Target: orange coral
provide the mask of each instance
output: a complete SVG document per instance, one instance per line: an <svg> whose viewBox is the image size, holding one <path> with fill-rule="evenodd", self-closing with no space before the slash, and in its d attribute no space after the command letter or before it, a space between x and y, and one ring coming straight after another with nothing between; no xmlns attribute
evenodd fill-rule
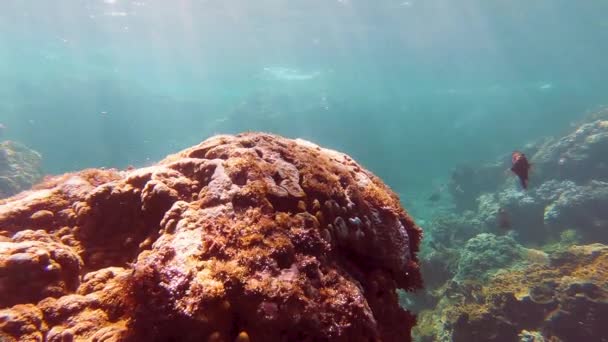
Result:
<svg viewBox="0 0 608 342"><path fill-rule="evenodd" d="M0 336L6 340L43 336L50 340L73 339L152 340L280 341L284 340L407 341L415 318L398 306L396 288L412 289L422 286L416 256L422 232L400 206L397 196L378 179L347 156L301 140L291 140L268 134L247 133L235 136L217 136L144 169L121 172L113 170L87 170L47 180L36 190L7 200L0 208L0 223L12 252L18 249L16 238L28 226L43 230L44 234L28 235L33 245L43 251L53 244L61 244L55 249L67 252L57 263L65 275L43 283L11 301L4 298L4 315L14 315L26 305L33 313L13 322L30 328L15 331L0 320ZM37 251L16 258L35 268ZM4 288L18 281L12 270L5 279Z"/></svg>

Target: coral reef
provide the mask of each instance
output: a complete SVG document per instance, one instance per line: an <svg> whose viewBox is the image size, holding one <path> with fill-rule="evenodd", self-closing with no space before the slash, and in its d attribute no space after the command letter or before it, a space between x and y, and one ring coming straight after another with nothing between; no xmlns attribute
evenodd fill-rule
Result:
<svg viewBox="0 0 608 342"><path fill-rule="evenodd" d="M0 340L5 341L45 340L50 341L88 340L93 341L307 341L318 340L347 341L408 341L415 317L399 306L396 289L414 290L422 285L416 256L422 233L400 205L398 197L377 178L346 155L302 140L291 140L267 134L248 133L235 136L218 136L169 157L153 166L134 170L86 170L45 180L32 190L0 202Z"/></svg>
<svg viewBox="0 0 608 342"><path fill-rule="evenodd" d="M507 163L508 157L505 157L494 163L485 164L478 167L462 166L452 171L448 185L448 190L454 201L457 211L471 210L475 209L477 205L477 197L483 193L495 191L504 181L504 173L509 167Z"/></svg>
<svg viewBox="0 0 608 342"><path fill-rule="evenodd" d="M41 161L41 156L36 152L19 143L11 141L5 141L0 144L0 198L5 198L16 194L21 191L28 189L42 178Z"/></svg>
<svg viewBox="0 0 608 342"><path fill-rule="evenodd" d="M526 145L523 150L530 158L532 165L532 184L542 184L548 181L558 180L566 180L581 185L593 180L600 181L608 181L608 121L606 117L589 122L583 123L572 132L562 137L542 139L535 143ZM479 196L485 193L493 193L506 188L513 188L515 180L511 179L505 180L504 172L510 168L509 157L501 156L496 162L474 166L462 166L452 172L448 189L453 198L456 208L460 211L476 209L476 203Z"/></svg>
<svg viewBox="0 0 608 342"><path fill-rule="evenodd" d="M496 193L480 195L478 199L478 210L469 221L469 227L477 227L481 221L483 231L492 231L497 232L503 230L497 223L497 217L500 209L508 213L509 221L509 228L517 232L520 239L528 242L546 243L558 237L564 230L575 229L579 231L584 242L597 242L608 243L608 214L603 210L608 204L608 183L599 181L592 181L585 185L580 185L568 180L550 180L541 184L536 188L525 191L509 188ZM438 230L441 237L444 230Z"/></svg>
<svg viewBox="0 0 608 342"><path fill-rule="evenodd" d="M567 179L578 183L593 180L608 181L608 120L604 119L582 124L573 132L561 138L548 141L539 148L532 158L538 178L543 180L554 179Z"/></svg>
<svg viewBox="0 0 608 342"><path fill-rule="evenodd" d="M426 240L431 242L431 246L438 247L437 245L449 246L453 247L463 245L471 238L482 232L483 227L481 222L476 217L474 212L467 211L462 214L447 214L439 215L432 219L429 226L433 228L432 240Z"/></svg>
<svg viewBox="0 0 608 342"><path fill-rule="evenodd" d="M435 310L422 313L420 317L420 326L416 328L421 340L436 341L543 341L606 341L608 330L602 319L608 315L608 246L597 244L592 245L575 246L550 254L549 263L531 263L526 267L517 269L513 268L498 274L487 283L473 282L446 286L447 295L442 298Z"/></svg>
<svg viewBox="0 0 608 342"><path fill-rule="evenodd" d="M453 172L449 189L457 211L473 210L476 214L475 221L482 222L486 231L496 231L496 216L501 209L508 213L511 227L519 233L522 240L546 243L548 239L554 239L561 231L571 228L580 228L585 230L583 238L588 242L608 242L608 233L605 233L608 222L607 218L600 208L605 207L607 198L606 181L608 181L608 121L604 118L582 124L574 131L558 139L546 139L534 145L526 146L525 151L532 156L532 177L530 189L523 191L515 184L516 179L504 177L504 171L509 167L502 156L499 162L473 167L461 168Z"/></svg>
<svg viewBox="0 0 608 342"><path fill-rule="evenodd" d="M510 169L512 167L511 152L498 157L494 161L477 165L462 165L451 171L450 177L448 185L448 189L454 203L455 209L460 212L477 209L478 198L484 194L497 192L506 187L512 187L515 182L520 183ZM551 139L542 138L537 141L527 144L520 150L528 156L532 156ZM531 175L533 182L537 181L538 175L535 170ZM514 176L510 179L508 175Z"/></svg>
<svg viewBox="0 0 608 342"><path fill-rule="evenodd" d="M471 209L473 214L466 211L460 213L468 217L469 225L477 230L480 222L484 231L500 233L501 228L496 220L500 210L508 215L509 228L517 231L521 240L545 243L558 237L561 232L567 229L580 229L584 242L601 242L608 243L608 217L602 209L608 202L608 185L606 181L608 158L608 120L597 120L590 123L585 123L569 135L559 139L548 139L540 146L532 159L534 185L525 192L515 185L515 179L505 179L500 185L489 175L498 173L497 163L480 166L465 177L462 169L459 174L461 178L452 178L451 190L457 186L459 190L466 184L473 182L485 184L471 188L467 191L456 191L453 196L457 210ZM439 228L438 236L444 235ZM532 151L534 147L526 147Z"/></svg>
<svg viewBox="0 0 608 342"><path fill-rule="evenodd" d="M563 184L560 182L549 182L538 187L524 191L512 188L507 188L495 193L490 193L479 196L478 201L478 209L474 216L478 222L482 222L484 231L503 233L507 230L512 230L517 232L522 240L529 241L539 241L547 239L549 235L543 221L543 214L545 207L551 204L565 188L569 183ZM508 222L507 226L501 226L499 221L501 210L507 218Z"/></svg>
<svg viewBox="0 0 608 342"><path fill-rule="evenodd" d="M457 268L457 272L454 279L458 281L466 279L488 280L491 276L493 272L511 265L518 259L522 252L522 248L511 236L497 236L493 234L483 233L469 240L461 252Z"/></svg>
<svg viewBox="0 0 608 342"><path fill-rule="evenodd" d="M604 243L608 243L608 212L604 209L608 207L608 182L596 181L592 181L588 185L582 186L575 186L563 191L557 199L552 203L545 207L543 219L546 226L554 230L564 231L567 229L576 229L581 235L583 241L595 241Z"/></svg>
<svg viewBox="0 0 608 342"><path fill-rule="evenodd" d="M608 313L608 245L608 215L605 209L608 205L608 124L606 111L589 122L582 122L578 128L561 138L550 138L524 148L532 163L531 186L522 191L516 179L498 175L509 167L506 161L460 169L452 175L450 187L456 210L431 220L425 231L427 235L421 256L422 273L427 285L424 294L402 294L402 304L418 311L418 324L413 334L420 341L607 341L608 331L600 322Z"/></svg>

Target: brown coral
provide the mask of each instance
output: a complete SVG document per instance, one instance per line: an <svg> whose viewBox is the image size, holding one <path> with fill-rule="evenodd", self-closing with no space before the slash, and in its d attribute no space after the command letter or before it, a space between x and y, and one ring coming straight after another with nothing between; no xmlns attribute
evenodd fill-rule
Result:
<svg viewBox="0 0 608 342"><path fill-rule="evenodd" d="M424 335L425 340L440 340L439 336L447 336L454 341L513 341L528 331L535 331L549 341L605 341L608 334L608 330L604 322L608 314L608 247L600 244L576 246L551 254L549 263L531 264L525 267L513 268L499 274L486 284L475 284L472 292L465 282L460 284L450 283L454 288L450 294L446 289L446 298L442 299L435 312L426 312L422 314L420 333Z"/></svg>
<svg viewBox="0 0 608 342"><path fill-rule="evenodd" d="M344 154L301 140L291 140L267 134L250 133L234 136L217 136L170 157L151 167L130 171L88 170L47 180L35 190L4 201L0 207L0 294L0 337L7 340L34 340L44 337L50 341L77 339L96 340L145 340L286 341L297 340L408 341L414 317L399 307L395 288L414 289L421 285L416 256L421 233L399 203L398 198L381 181Z"/></svg>

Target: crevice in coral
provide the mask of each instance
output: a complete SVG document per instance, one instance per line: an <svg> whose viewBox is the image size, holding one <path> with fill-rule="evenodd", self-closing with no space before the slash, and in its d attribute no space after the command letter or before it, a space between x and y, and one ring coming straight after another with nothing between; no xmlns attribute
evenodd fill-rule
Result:
<svg viewBox="0 0 608 342"><path fill-rule="evenodd" d="M292 214L295 214L301 211L298 207L299 199L291 196L278 196L271 194L267 194L267 198L273 207L275 211L280 212L284 212Z"/></svg>

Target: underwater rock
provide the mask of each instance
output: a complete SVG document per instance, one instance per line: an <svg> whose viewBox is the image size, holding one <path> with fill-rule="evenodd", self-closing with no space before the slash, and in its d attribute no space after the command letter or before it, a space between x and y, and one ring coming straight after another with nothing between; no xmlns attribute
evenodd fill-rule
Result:
<svg viewBox="0 0 608 342"><path fill-rule="evenodd" d="M444 214L436 216L426 227L426 231L430 233L425 240L426 244L419 255L421 270L425 284L426 290L431 290L443 284L454 276L457 271L457 266L461 251L468 240L481 233L483 226L476 219L473 212L469 211L465 211L462 215L450 214Z"/></svg>
<svg viewBox="0 0 608 342"><path fill-rule="evenodd" d="M509 167L506 161L511 159L507 156L494 163L485 164L478 167L464 166L458 168L452 171L448 186L448 190L458 211L473 210L477 207L477 199L480 194L496 191L504 182L504 173Z"/></svg>
<svg viewBox="0 0 608 342"><path fill-rule="evenodd" d="M525 191L514 189L506 189L498 193L481 195L478 199L478 210L469 222L469 226L475 226L482 222L482 230L500 233L504 233L505 229L498 226L497 219L499 210L503 210L508 214L509 222L509 228L517 232L519 239L523 241L545 243L555 239L564 231L568 229L575 229L580 232L582 240L586 242L608 242L608 213L604 210L608 205L608 183L599 181L592 181L585 185L577 185L573 181L565 180L550 180L543 183L536 188Z"/></svg>
<svg viewBox="0 0 608 342"><path fill-rule="evenodd" d="M545 139L536 143L527 145L524 150L530 158L532 166L530 188L525 191L519 187L514 177L505 177L505 171L509 169L508 158L501 156L496 162L475 167L470 166L457 169L452 174L449 187L456 209L461 212L468 210L477 210L478 220L484 223L486 230L493 231L498 210L503 209L508 213L513 228L522 234L521 239L540 240L548 236L544 226L556 214L550 209L563 193L579 193L582 189L571 190L577 187L587 187L600 184L608 180L608 121L604 118L581 124L575 131L559 139ZM588 221L603 222L603 218L599 217L593 218L597 213L591 210L586 213ZM549 220L544 214L549 211Z"/></svg>
<svg viewBox="0 0 608 342"><path fill-rule="evenodd" d="M408 341L415 317L399 306L396 288L411 290L422 287L417 257L421 232L401 206L398 198L388 187L345 154L322 148L304 140L291 140L268 134L247 133L235 136L216 136L147 168L125 171L91 169L51 178L31 190L0 202L0 339L7 342L31 339L54 341L79 340L137 341L150 340L276 341L291 340L384 341ZM24 288L15 288L20 280Z"/></svg>
<svg viewBox="0 0 608 342"><path fill-rule="evenodd" d="M30 303L48 297L59 297L76 290L80 269L82 265L82 260L70 246L65 245L57 238L49 235L43 231L24 230L14 235L11 242L0 242L0 290L4 295L0 297L0 307L4 307L24 303Z"/></svg>
<svg viewBox="0 0 608 342"><path fill-rule="evenodd" d="M576 246L549 255L549 263L529 263L525 266L512 267L504 270L487 281L452 285L453 293L442 298L435 310L422 312L419 317L419 325L416 329L422 340L437 341L493 341L606 341L608 330L604 319L608 313L608 246L597 244L592 245Z"/></svg>
<svg viewBox="0 0 608 342"><path fill-rule="evenodd" d="M597 245L568 248L574 244L601 242L608 243L608 184L605 180L608 173L602 171L607 160L606 143L607 121L603 118L589 123L584 123L574 132L561 139L548 139L534 146L525 146L533 166L530 189L522 190L515 178L505 178L504 171L484 164L478 170L471 168L468 173L461 170L457 177L453 177L452 190L469 180L472 197L463 192L453 197L458 214L444 215L426 227L427 245L420 256L424 278L427 283L425 296L404 295L404 303L419 310L418 323L414 333L420 341L539 341L602 340L607 334L596 321L608 313L606 295L608 276L605 261L608 247ZM502 171L502 181L494 181L482 175ZM541 246L542 250L524 248L520 243L527 246ZM587 274L583 274L584 265L591 265ZM512 284L523 284L513 291ZM490 234L471 236L473 232ZM455 255L459 256L455 267L453 260ZM471 238L465 244L462 237Z"/></svg>
<svg viewBox="0 0 608 342"><path fill-rule="evenodd" d="M478 201L478 209L475 214L476 222L482 222L482 231L493 232L497 234L504 234L511 230L517 232L519 239L527 241L534 241L546 239L547 237L543 223L543 211L548 202L537 196L536 189L531 189L527 191L523 191L511 188L508 188L496 193L490 193L479 196ZM505 216L508 223L501 223L501 211Z"/></svg>
<svg viewBox="0 0 608 342"><path fill-rule="evenodd" d="M469 165L458 167L451 172L448 188L457 211L462 212L468 210L475 210L478 205L479 197L485 194L490 194L499 192L505 189L520 189L521 186L518 177L510 170L512 166L512 154L508 153L497 157L493 162L485 163L478 165ZM537 141L526 144L521 150L528 158L536 154L541 146L551 140L547 138L542 138ZM532 170L531 174L532 182L542 182L538 175L533 161ZM530 187L534 187L533 183Z"/></svg>
<svg viewBox="0 0 608 342"><path fill-rule="evenodd" d="M10 141L5 141L0 144L0 198L6 198L26 189L28 189L42 178L41 159L40 154L16 142Z"/></svg>
<svg viewBox="0 0 608 342"><path fill-rule="evenodd" d="M532 331L522 330L518 336L520 342L545 342L545 338L542 335L542 333L536 331Z"/></svg>
<svg viewBox="0 0 608 342"><path fill-rule="evenodd" d="M535 177L541 181L552 179L564 179L571 180L579 184L592 180L608 181L608 120L604 119L582 124L573 132L561 138L549 141L542 145L532 159Z"/></svg>
<svg viewBox="0 0 608 342"><path fill-rule="evenodd" d="M460 256L460 249L455 247L449 248L441 246L437 248L428 248L426 253L419 256L420 260L420 267L426 289L431 290L442 285L454 276L457 271L457 267Z"/></svg>
<svg viewBox="0 0 608 342"><path fill-rule="evenodd" d="M471 211L465 211L464 213L460 214L445 213L434 217L428 225L429 230L432 231L432 240L427 240L432 247L436 249L441 246L448 247L457 247L462 246L471 238L482 232L483 227L481 222L477 218L475 213Z"/></svg>
<svg viewBox="0 0 608 342"><path fill-rule="evenodd" d="M485 280L489 279L494 271L500 270L511 265L515 262L519 260L524 249L510 236L498 236L488 233L482 233L469 240L460 254L457 271L454 280L459 281L466 279L470 279Z"/></svg>
<svg viewBox="0 0 608 342"><path fill-rule="evenodd" d="M574 186L564 190L554 202L544 208L544 224L554 230L563 231L567 229L575 229L581 236L584 241L595 241L604 243L608 243L608 210L608 182L592 181L588 185L582 186Z"/></svg>

